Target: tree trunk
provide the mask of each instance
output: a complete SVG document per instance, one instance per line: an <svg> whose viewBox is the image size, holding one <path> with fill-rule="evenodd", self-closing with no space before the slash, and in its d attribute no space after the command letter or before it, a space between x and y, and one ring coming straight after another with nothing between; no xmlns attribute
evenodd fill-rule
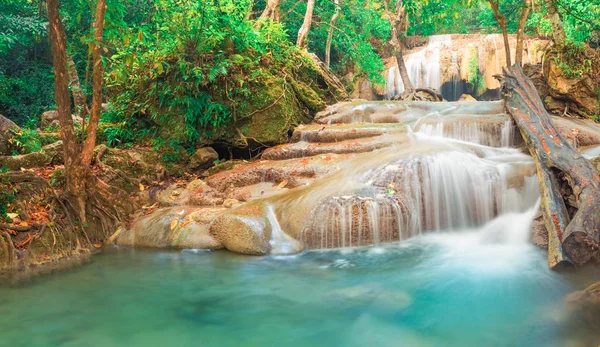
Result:
<svg viewBox="0 0 600 347"><path fill-rule="evenodd" d="M280 0L267 0L267 4L260 17L259 16L259 20L264 20L268 18L272 20L273 21L278 22L280 18Z"/></svg>
<svg viewBox="0 0 600 347"><path fill-rule="evenodd" d="M102 53L103 31L104 18L106 7L106 0L98 0L97 4L96 13L94 37L93 60L92 85L93 85L92 98L91 114L87 130L87 136L84 143L82 153L82 161L83 165L90 166L96 141L96 133L101 114L103 75Z"/></svg>
<svg viewBox="0 0 600 347"><path fill-rule="evenodd" d="M506 16L499 12L499 0L493 1L495 0L488 0L489 3L493 11L495 17L501 29L503 37L507 67L512 66L511 59L510 46L508 37Z"/></svg>
<svg viewBox="0 0 600 347"><path fill-rule="evenodd" d="M303 23L298 33L297 41L296 45L301 48L307 48L308 43L307 40L308 34L311 26L315 0L308 0L307 7Z"/></svg>
<svg viewBox="0 0 600 347"><path fill-rule="evenodd" d="M572 148L561 136L553 125L535 88L529 79L524 75L521 66L517 64L498 77L501 81L508 111L516 123L536 163L542 200L541 204L545 225L549 234L549 253L548 258L550 267L554 269L566 264L583 265L598 254L600 225L600 177L591 163ZM574 197L570 205L577 210L573 215L569 214L565 202L569 196L562 196L565 191ZM561 188L561 184L568 184L568 189Z"/></svg>
<svg viewBox="0 0 600 347"><path fill-rule="evenodd" d="M47 2L49 25L49 37L52 51L54 75L55 75L55 97L56 105L60 127L60 137L63 142L64 158L65 165L66 191L77 196L82 186L78 172L80 147L77 142L71 112L71 107L69 95L67 65L66 42L64 30L59 13L58 0L48 0Z"/></svg>
<svg viewBox="0 0 600 347"><path fill-rule="evenodd" d="M327 68L331 68L330 67L331 56L330 58L331 51L331 47L333 35L334 27L337 20L339 16L340 9L339 4L340 0L334 0L335 10L335 11L331 19L326 42L325 53L325 63Z"/></svg>
<svg viewBox="0 0 600 347"><path fill-rule="evenodd" d="M544 0L547 8L547 14L552 26L553 41L555 45L559 47L563 47L566 41L566 35L561 17L555 5L553 0Z"/></svg>
<svg viewBox="0 0 600 347"><path fill-rule="evenodd" d="M403 28L407 27L405 14L402 0L398 0L396 8L396 17L392 19L388 6L388 0L384 0L384 8L391 27L391 42L393 49L393 53L396 58L398 70L402 80L405 94L410 95L414 93L414 87L410 81L407 69L404 60L402 50L402 45L400 39L400 33L399 28Z"/></svg>
<svg viewBox="0 0 600 347"><path fill-rule="evenodd" d="M82 90L77 70L74 62L71 56L67 54L67 70L75 107L76 113L79 117L84 118L87 116L87 110L88 112L86 97Z"/></svg>
<svg viewBox="0 0 600 347"><path fill-rule="evenodd" d="M523 0L523 7L519 19L517 31L516 56L515 54L515 64L521 64L523 59L523 47L524 33L525 27L529 13L531 8L530 5L529 0Z"/></svg>

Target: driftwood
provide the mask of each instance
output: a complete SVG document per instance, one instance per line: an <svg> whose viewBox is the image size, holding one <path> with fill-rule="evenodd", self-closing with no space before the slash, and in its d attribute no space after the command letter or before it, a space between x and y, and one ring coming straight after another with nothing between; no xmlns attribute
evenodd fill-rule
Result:
<svg viewBox="0 0 600 347"><path fill-rule="evenodd" d="M501 81L507 110L516 123L536 163L541 196L541 206L545 225L549 235L549 252L548 256L549 266L554 269L569 264L584 265L598 253L598 239L600 232L600 178L597 171L589 161L576 152L556 130L533 84L524 74L520 65L515 65L503 74L495 76ZM566 183L568 189L563 188Z"/></svg>

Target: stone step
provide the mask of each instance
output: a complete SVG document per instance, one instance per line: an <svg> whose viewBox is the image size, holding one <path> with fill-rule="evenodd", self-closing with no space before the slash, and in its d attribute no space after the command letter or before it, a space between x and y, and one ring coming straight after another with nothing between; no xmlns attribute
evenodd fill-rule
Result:
<svg viewBox="0 0 600 347"><path fill-rule="evenodd" d="M407 138L401 133L395 134L385 134L373 137L366 137L336 142L326 142L320 143L300 142L282 145L271 148L265 151L262 156L262 159L269 160L282 160L294 158L302 158L328 154L334 153L337 154L345 154L369 152L401 143Z"/></svg>
<svg viewBox="0 0 600 347"><path fill-rule="evenodd" d="M337 142L368 137L373 137L390 133L399 133L407 131L405 126L400 124L354 124L350 125L342 124L324 125L313 124L309 125L301 125L296 128L291 138L291 142L299 142L303 141L317 143L332 142Z"/></svg>

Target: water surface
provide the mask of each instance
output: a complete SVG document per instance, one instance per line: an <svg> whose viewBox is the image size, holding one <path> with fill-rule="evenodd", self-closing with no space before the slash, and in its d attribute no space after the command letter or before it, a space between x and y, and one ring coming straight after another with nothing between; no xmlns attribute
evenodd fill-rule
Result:
<svg viewBox="0 0 600 347"><path fill-rule="evenodd" d="M238 255L223 251L158 251L134 249L112 249L95 256L90 264L65 273L39 279L17 287L0 287L0 345L9 346L372 346L561 346L578 340L581 335L570 334L562 309L563 296L585 283L548 270L544 253L525 243L500 243L480 230L431 235L388 246L307 252L294 256L255 257ZM585 275L587 283L599 279L600 275L593 271ZM599 332L583 331L587 339Z"/></svg>

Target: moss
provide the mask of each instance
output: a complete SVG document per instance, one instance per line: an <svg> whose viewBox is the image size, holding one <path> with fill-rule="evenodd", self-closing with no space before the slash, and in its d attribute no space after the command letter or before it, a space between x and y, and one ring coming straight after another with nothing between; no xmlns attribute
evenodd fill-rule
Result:
<svg viewBox="0 0 600 347"><path fill-rule="evenodd" d="M316 91L312 89L304 83L299 81L293 83L294 90L299 100L311 111L315 113L323 109L326 105L326 104Z"/></svg>
<svg viewBox="0 0 600 347"><path fill-rule="evenodd" d="M287 138L288 131L292 126L303 122L304 114L299 106L294 92L284 78L274 79L261 90L257 90L259 96L252 101L256 102L254 109L249 116L240 122L239 129L244 136L258 143L270 145L285 142Z"/></svg>

